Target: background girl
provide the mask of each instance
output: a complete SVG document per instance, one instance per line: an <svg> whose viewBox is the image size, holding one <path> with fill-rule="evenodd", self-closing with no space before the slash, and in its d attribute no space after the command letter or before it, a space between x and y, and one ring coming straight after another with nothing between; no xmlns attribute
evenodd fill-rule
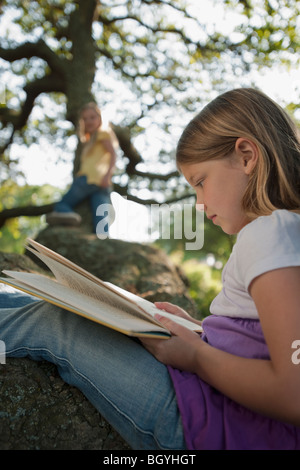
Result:
<svg viewBox="0 0 300 470"><path fill-rule="evenodd" d="M81 221L80 215L73 211L74 207L84 200L89 198L93 219L93 229L100 235L108 235L108 225L99 223L104 219L105 210L101 216L97 215L97 208L103 204L110 204L111 181L116 161L116 138L111 129L107 130L103 129L100 109L92 102L85 105L80 111L79 126L79 137L82 145L80 157L79 168L69 190L63 197L61 201L55 204L54 212L50 213L46 217L47 222L52 225L79 225Z"/></svg>

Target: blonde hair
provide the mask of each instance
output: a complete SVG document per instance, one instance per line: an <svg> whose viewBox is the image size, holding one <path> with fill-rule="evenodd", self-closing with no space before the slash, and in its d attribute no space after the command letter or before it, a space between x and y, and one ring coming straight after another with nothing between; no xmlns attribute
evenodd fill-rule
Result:
<svg viewBox="0 0 300 470"><path fill-rule="evenodd" d="M95 102L88 102L80 108L79 115L78 123L78 127L77 131L80 141L83 143L87 142L88 139L89 141L90 136L89 136L85 133L85 129L84 122L82 118L82 113L86 110L90 109L94 111L100 118L100 123L101 121L100 128L102 124L102 117L100 109Z"/></svg>
<svg viewBox="0 0 300 470"><path fill-rule="evenodd" d="M104 130L108 133L113 146L116 151L119 147L119 143L117 138L110 124L104 129L102 120L102 116L99 106L94 102L88 102L80 108L79 114L78 125L78 130L77 132L81 143L86 144L85 146L86 150L94 144L97 139L97 133L95 133L91 136L85 133L85 128L82 116L83 111L90 109L94 111L100 118L100 124L99 129Z"/></svg>
<svg viewBox="0 0 300 470"><path fill-rule="evenodd" d="M242 207L249 216L267 215L276 209L286 209L300 213L300 143L299 132L294 122L283 109L263 93L257 90L249 88L240 88L222 94L206 106L186 127L178 143L176 157L178 167L184 164L196 163L210 159L218 159L231 156L234 152L236 140L240 137L247 138L256 144L259 154L258 162L251 174L242 202Z"/></svg>

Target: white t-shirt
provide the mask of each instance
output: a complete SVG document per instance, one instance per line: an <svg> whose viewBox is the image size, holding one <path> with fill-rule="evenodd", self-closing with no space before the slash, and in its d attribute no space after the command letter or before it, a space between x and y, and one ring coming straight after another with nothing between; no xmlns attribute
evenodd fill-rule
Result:
<svg viewBox="0 0 300 470"><path fill-rule="evenodd" d="M265 272L284 267L300 265L300 215L286 210L276 210L269 216L259 217L244 227L239 233L231 255L223 270L222 277L223 286L222 290L211 303L210 310L212 314L233 317L258 319L258 313L254 302L249 294L248 289L252 280Z"/></svg>

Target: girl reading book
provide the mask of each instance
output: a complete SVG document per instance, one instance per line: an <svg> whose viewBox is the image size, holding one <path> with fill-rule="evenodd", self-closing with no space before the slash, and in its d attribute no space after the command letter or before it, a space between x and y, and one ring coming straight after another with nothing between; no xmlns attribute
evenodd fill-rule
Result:
<svg viewBox="0 0 300 470"><path fill-rule="evenodd" d="M207 217L229 234L237 234L237 240L223 273L223 289L211 304L210 313L202 322L203 334L190 331L168 319L160 318L172 333L171 339L143 339L137 341L56 307L16 292L0 294L0 339L5 342L7 356L17 357L28 356L36 360L45 359L55 363L63 379L81 390L100 412L127 441L133 449L300 449L300 366L295 348L300 342L300 151L299 134L293 122L281 108L261 92L245 88L226 92L207 105L186 127L177 147L177 166L188 182L195 190L198 203L203 204ZM173 314L192 319L189 315L177 306L162 302L156 306Z"/></svg>

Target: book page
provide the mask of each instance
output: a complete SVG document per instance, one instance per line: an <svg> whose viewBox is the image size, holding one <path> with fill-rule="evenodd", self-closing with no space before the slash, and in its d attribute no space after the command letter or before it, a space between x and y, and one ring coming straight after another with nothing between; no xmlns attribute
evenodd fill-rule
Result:
<svg viewBox="0 0 300 470"><path fill-rule="evenodd" d="M28 244L32 245L35 249L32 249L27 246L25 247L37 256L37 252L43 254L49 258L55 260L61 264L69 268L73 271L80 273L83 276L99 284L104 282L98 278L84 269L61 255L46 247L33 240L28 238L27 240Z"/></svg>
<svg viewBox="0 0 300 470"><path fill-rule="evenodd" d="M148 308L151 316L153 316L153 309L156 309L153 303L140 298L140 297L116 286L111 283L103 281L77 265L60 255L32 240L28 238L28 242L34 246L38 251L35 250L27 246L26 248L42 260L49 268L61 283L71 286L71 278L77 274L79 275L78 279L82 282L82 276L87 279L93 282L100 287L104 287L107 292L108 297L111 292L118 297L121 302L122 298L139 306L146 313ZM69 269L68 280L67 278L67 274L63 272L65 269ZM139 299L144 300L144 308L140 302L139 304Z"/></svg>
<svg viewBox="0 0 300 470"><path fill-rule="evenodd" d="M62 256L28 238L28 242L38 250L38 252L27 247L31 251L43 261L50 269L58 280L63 284L71 287L99 299L100 301L104 301L127 311L128 306L132 312L132 307L128 301L140 308L135 310L137 315L139 311L143 317L145 313L148 318L151 316L155 322L159 323L154 317L155 313L170 318L175 322L195 331L199 332L203 331L201 326L193 322L166 312L159 309L151 302L110 283L101 280ZM103 290L98 290L96 295L96 286L98 286ZM97 294L101 297L95 297Z"/></svg>
<svg viewBox="0 0 300 470"><path fill-rule="evenodd" d="M133 301L138 305L146 312L150 315L154 317L155 313L170 319L179 324L194 331L201 332L204 330L200 325L193 322L187 319L180 317L157 308L155 304L145 299L127 291L121 288L111 284L114 289L119 292L125 294L126 292L127 297ZM104 283L108 285L111 283Z"/></svg>
<svg viewBox="0 0 300 470"><path fill-rule="evenodd" d="M11 271L3 271L5 274L14 277L9 279L1 279L1 281L30 293L46 300L56 303L56 301L65 308L70 309L72 306L72 311L87 317L102 324L113 327L116 329L132 332L155 331L165 331L165 328L156 323L152 324L147 320L128 314L111 305L106 304L75 291L66 286L62 286L56 281L42 275L30 273Z"/></svg>
<svg viewBox="0 0 300 470"><path fill-rule="evenodd" d="M137 317L152 319L147 313L140 309L138 305L129 299L127 300L124 295L122 296L112 290L107 288L106 283L98 284L83 276L77 272L62 264L40 253L35 253L50 269L59 283L87 296L106 304L112 306ZM124 290L124 294L128 292Z"/></svg>

